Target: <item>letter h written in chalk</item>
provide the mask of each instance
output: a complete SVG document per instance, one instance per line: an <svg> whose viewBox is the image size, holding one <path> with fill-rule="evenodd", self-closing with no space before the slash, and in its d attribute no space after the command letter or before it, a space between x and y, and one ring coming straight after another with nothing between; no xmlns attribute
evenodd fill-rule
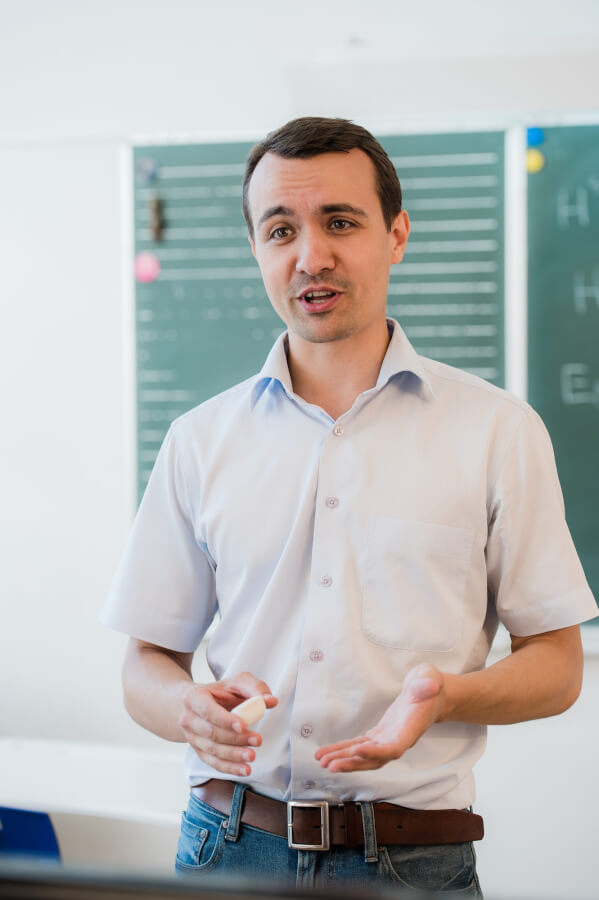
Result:
<svg viewBox="0 0 599 900"><path fill-rule="evenodd" d="M588 193L586 189L582 187L578 187L574 192L567 189L563 189L558 192L557 199L557 215L558 227L562 229L568 228L571 223L577 224L582 227L588 227L590 224L590 218L588 198Z"/></svg>
<svg viewBox="0 0 599 900"><path fill-rule="evenodd" d="M574 307L577 313L583 315L589 311L589 306L595 305L599 311L599 268L595 267L592 272L590 283L588 283L584 271L580 270L574 271L573 290Z"/></svg>

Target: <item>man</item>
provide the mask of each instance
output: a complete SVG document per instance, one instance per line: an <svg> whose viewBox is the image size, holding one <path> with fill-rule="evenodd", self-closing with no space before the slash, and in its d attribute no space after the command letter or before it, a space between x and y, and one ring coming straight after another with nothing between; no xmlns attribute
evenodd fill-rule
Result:
<svg viewBox="0 0 599 900"><path fill-rule="evenodd" d="M251 245L272 305L289 329L275 344L261 373L176 420L162 447L106 610L104 621L132 635L124 667L125 702L133 719L165 739L189 743L187 775L192 790L181 833L177 864L181 871L274 874L302 886L347 883L363 888L378 882L480 897L471 841L482 836L480 819L468 810L474 799L472 768L484 749L486 724L515 722L562 712L578 697L583 669L578 624L597 613L569 535L549 439L537 416L525 403L468 374L417 356L398 325L385 316L390 265L401 262L410 231L394 166L369 132L344 120L310 119L292 121L251 151L244 180L244 207ZM192 656L217 611L221 614L207 650L215 684L193 684ZM512 653L505 660L483 668L499 618L512 634ZM232 710L243 699L262 694L268 711L257 728L248 728Z"/></svg>

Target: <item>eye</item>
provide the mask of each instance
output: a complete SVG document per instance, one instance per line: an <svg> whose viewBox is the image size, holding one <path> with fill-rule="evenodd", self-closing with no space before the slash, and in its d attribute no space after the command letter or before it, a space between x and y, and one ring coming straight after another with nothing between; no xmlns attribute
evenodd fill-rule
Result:
<svg viewBox="0 0 599 900"><path fill-rule="evenodd" d="M279 226L270 233L269 238L276 240L282 240L286 238L291 234L291 230L289 226Z"/></svg>
<svg viewBox="0 0 599 900"><path fill-rule="evenodd" d="M353 223L347 220L341 219L335 219L330 222L330 227L332 230L343 231L348 230L353 227Z"/></svg>

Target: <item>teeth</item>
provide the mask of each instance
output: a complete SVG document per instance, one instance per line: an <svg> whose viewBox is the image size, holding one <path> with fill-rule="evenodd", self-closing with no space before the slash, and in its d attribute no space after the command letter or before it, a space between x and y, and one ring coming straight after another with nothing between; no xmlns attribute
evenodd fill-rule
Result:
<svg viewBox="0 0 599 900"><path fill-rule="evenodd" d="M316 300L320 300L328 298L333 295L333 292L327 291L313 291L304 295L305 299L311 301Z"/></svg>

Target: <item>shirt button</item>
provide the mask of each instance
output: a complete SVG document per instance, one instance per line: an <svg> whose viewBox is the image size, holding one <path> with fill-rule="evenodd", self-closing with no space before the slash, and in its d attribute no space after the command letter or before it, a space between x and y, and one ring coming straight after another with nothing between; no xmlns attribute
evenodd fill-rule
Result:
<svg viewBox="0 0 599 900"><path fill-rule="evenodd" d="M328 575L323 575L320 580L320 582L321 586L326 587L330 587L332 584L332 577Z"/></svg>
<svg viewBox="0 0 599 900"><path fill-rule="evenodd" d="M321 650L314 650L310 652L309 657L311 661L316 662L322 661L324 655Z"/></svg>
<svg viewBox="0 0 599 900"><path fill-rule="evenodd" d="M327 497L325 501L326 506L330 508L334 508L338 506L339 504L339 499L335 497Z"/></svg>
<svg viewBox="0 0 599 900"><path fill-rule="evenodd" d="M313 781L309 779L305 779L307 780L303 780L301 784L304 789L308 790L312 789L316 786L314 781Z"/></svg>
<svg viewBox="0 0 599 900"><path fill-rule="evenodd" d="M306 724L307 725L302 726L301 731L301 736L305 738L307 738L311 736L312 732L312 728L311 726Z"/></svg>
<svg viewBox="0 0 599 900"><path fill-rule="evenodd" d="M336 436L342 436L344 433L344 428L340 425L335 425L333 430L333 434Z"/></svg>

